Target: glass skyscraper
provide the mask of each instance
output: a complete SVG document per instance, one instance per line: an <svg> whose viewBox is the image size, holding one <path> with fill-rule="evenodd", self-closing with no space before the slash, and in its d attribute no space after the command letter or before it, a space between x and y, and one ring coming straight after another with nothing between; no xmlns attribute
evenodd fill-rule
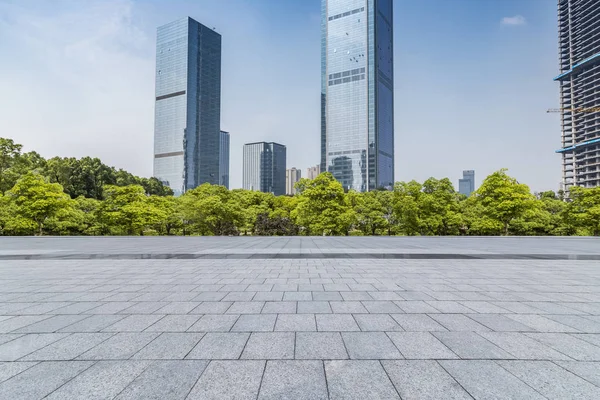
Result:
<svg viewBox="0 0 600 400"><path fill-rule="evenodd" d="M463 178L459 180L459 193L460 193L468 197L475 191L475 170L464 170L463 173Z"/></svg>
<svg viewBox="0 0 600 400"><path fill-rule="evenodd" d="M243 189L249 190L260 191L277 195L282 195L286 194L286 146L271 142L258 142L244 145L243 156Z"/></svg>
<svg viewBox="0 0 600 400"><path fill-rule="evenodd" d="M186 17L157 28L157 35L154 154L154 176L168 185L178 195L203 183L219 184L220 114L221 68L221 35L190 18Z"/></svg>
<svg viewBox="0 0 600 400"><path fill-rule="evenodd" d="M363 192L382 187L392 187L394 182L394 129L393 70L393 0L322 0L322 25L321 62L322 68L321 119L321 171L330 171L345 188Z"/></svg>
<svg viewBox="0 0 600 400"><path fill-rule="evenodd" d="M224 131L220 131L220 140L219 163L219 184L229 189L229 177L230 143L230 134Z"/></svg>

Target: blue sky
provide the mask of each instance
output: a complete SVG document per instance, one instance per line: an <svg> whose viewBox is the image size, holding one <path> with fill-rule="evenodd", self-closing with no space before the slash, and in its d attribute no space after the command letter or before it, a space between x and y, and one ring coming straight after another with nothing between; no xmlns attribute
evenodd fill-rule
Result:
<svg viewBox="0 0 600 400"><path fill-rule="evenodd" d="M8 136L45 156L98 156L106 163L146 177L152 174L155 54L156 27L186 14L223 34L222 99L222 128L231 132L231 187L241 187L242 143L271 139L288 146L288 165L304 169L320 161L320 0L55 0L0 0L0 50L3 55L0 65L0 136ZM546 108L558 108L558 85L551 80L557 73L556 1L548 0L395 0L395 102L396 180L424 180L431 176L448 177L456 183L463 169L475 169L477 180L502 167L535 190L558 189L560 178L560 158L553 151L560 147L559 114L546 114Z"/></svg>

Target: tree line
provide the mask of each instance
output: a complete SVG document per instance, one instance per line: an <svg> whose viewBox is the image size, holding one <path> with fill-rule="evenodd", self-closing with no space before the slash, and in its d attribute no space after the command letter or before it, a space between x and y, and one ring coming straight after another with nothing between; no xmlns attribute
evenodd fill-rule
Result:
<svg viewBox="0 0 600 400"><path fill-rule="evenodd" d="M533 194L527 185L519 182L503 169L488 176L477 191L467 197L456 192L450 180L430 178L423 182L397 182L391 190L378 190L365 193L344 190L330 173L323 173L313 180L302 179L296 184L297 194L293 196L275 196L271 194L239 189L229 190L222 186L205 184L174 198L172 191L155 178L139 178L125 171L106 166L97 158L54 158L46 160L35 152L22 153L22 147L11 140L0 138L0 235L320 235L600 235L600 189L572 188L568 194L550 191Z"/></svg>

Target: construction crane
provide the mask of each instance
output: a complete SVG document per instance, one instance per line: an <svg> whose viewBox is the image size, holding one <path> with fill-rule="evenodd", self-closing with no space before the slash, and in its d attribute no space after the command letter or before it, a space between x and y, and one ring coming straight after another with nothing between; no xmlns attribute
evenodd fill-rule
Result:
<svg viewBox="0 0 600 400"><path fill-rule="evenodd" d="M586 108L581 107L577 108L565 108L553 109L549 109L545 112L550 113L560 113L564 112L581 113L589 113L600 112L600 107L596 107Z"/></svg>

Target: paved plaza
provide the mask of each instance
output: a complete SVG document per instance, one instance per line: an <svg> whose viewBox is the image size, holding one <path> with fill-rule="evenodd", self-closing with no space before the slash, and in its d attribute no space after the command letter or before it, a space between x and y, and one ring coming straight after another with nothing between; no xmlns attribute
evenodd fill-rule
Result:
<svg viewBox="0 0 600 400"><path fill-rule="evenodd" d="M600 238L363 238L0 238L0 399L474 399L600 399Z"/></svg>

